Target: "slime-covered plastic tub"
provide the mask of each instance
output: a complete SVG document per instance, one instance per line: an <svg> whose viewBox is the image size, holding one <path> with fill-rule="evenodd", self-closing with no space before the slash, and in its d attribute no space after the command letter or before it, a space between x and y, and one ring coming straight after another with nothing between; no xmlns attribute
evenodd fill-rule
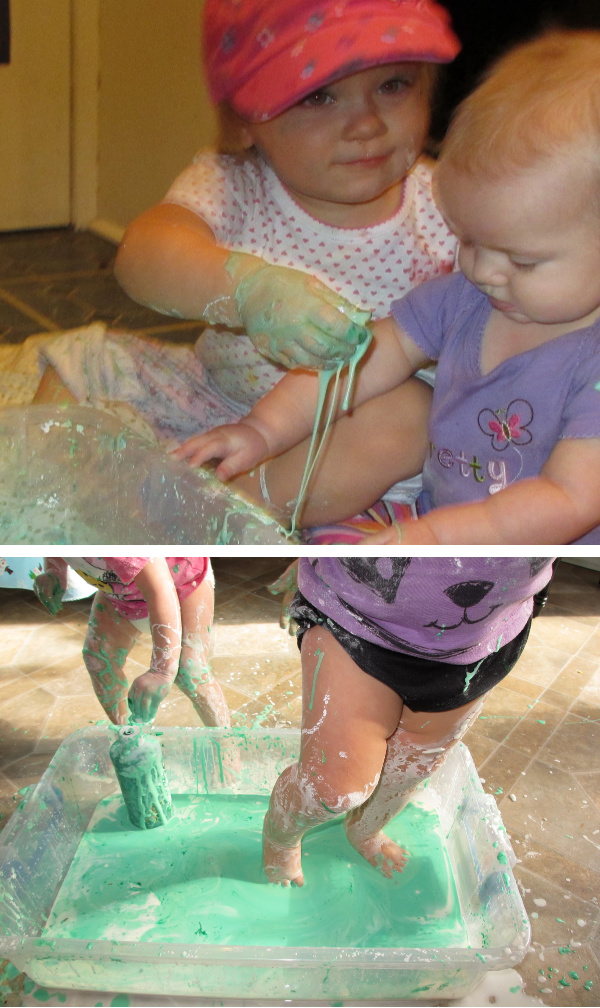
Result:
<svg viewBox="0 0 600 1008"><path fill-rule="evenodd" d="M291 541L276 520L222 484L203 469L193 469L172 457L108 412L78 405L65 409L40 405L0 411L0 540L5 544L63 545L95 543L177 545L206 544L285 545Z"/></svg>
<svg viewBox="0 0 600 1008"><path fill-rule="evenodd" d="M523 957L529 944L529 925L511 868L515 861L494 800L484 793L468 749L457 745L444 765L418 793L418 802L436 813L456 892L465 940L457 947L350 947L286 942L286 924L282 925L277 945L211 943L205 936L211 925L192 898L185 903L199 939L187 942L147 941L135 931L148 908L161 917L166 886L140 896L144 869L140 858L132 876L120 877L116 857L110 864L105 900L113 900L120 885L146 908L131 917L131 940L55 938L46 923L58 918L54 905L99 802L121 800L110 760L108 729L94 726L75 733L63 742L35 791L0 835L0 954L41 985L62 988L258 1000L305 999L340 1001L344 999L450 999L464 997L488 971L516 965ZM280 771L297 757L300 732L293 730L258 731L166 728L162 737L165 765L172 792L201 807L230 794L267 796ZM237 860L238 835L234 833L228 854L219 846L216 818L206 857L193 844L183 858L190 875L211 876L213 859L220 860L220 873L236 880L242 877ZM309 894L310 858L305 854L308 881L303 889L269 886L256 868L255 889L287 902L286 918L292 928L302 899ZM173 850L169 824L159 829L138 832L139 843L159 843L161 851ZM340 927L350 922L356 892L340 897ZM391 904L399 916L407 912L402 890L404 876L395 876L397 888ZM222 769L226 750L230 767L237 765L235 786ZM355 854L362 867L382 886L388 883ZM105 841L114 836L115 823L103 818ZM217 888L209 894L208 914L220 900ZM324 887L315 894L324 909L328 896ZM114 922L122 927L127 909Z"/></svg>

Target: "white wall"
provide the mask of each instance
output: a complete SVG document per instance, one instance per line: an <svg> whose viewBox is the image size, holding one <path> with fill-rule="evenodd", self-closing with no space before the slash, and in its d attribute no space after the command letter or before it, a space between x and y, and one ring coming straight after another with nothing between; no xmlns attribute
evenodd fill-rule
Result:
<svg viewBox="0 0 600 1008"><path fill-rule="evenodd" d="M214 116L203 84L200 61L200 24L201 0L100 0L98 50L99 73L98 124L97 228L118 239L120 231L138 214L161 199L170 183L191 159L195 151L214 142Z"/></svg>

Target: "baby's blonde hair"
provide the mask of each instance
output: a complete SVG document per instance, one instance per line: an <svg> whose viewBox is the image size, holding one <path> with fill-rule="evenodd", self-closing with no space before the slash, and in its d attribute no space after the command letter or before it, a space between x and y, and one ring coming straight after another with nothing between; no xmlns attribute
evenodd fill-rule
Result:
<svg viewBox="0 0 600 1008"><path fill-rule="evenodd" d="M498 60L482 83L459 105L442 146L440 168L446 162L458 169L497 178L510 171L527 169L539 160L564 152L580 152L600 169L600 31L553 30L514 48Z"/></svg>

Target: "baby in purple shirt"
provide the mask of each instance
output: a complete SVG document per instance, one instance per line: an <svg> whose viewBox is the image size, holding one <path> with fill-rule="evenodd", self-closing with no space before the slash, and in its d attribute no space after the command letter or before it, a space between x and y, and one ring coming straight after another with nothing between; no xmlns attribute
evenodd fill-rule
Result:
<svg viewBox="0 0 600 1008"><path fill-rule="evenodd" d="M520 46L501 59L484 82L461 105L451 125L434 176L436 199L450 228L460 240L459 273L425 282L392 306L392 317L373 323L373 347L360 364L353 405L368 402L381 416L381 442L385 445L387 395L430 359L438 360L423 479L424 488L417 519L404 521L364 541L365 545L571 543L600 544L600 315L599 172L600 32L555 31ZM313 374L292 372L242 421L189 441L178 453L198 465L212 457L223 459L216 473L225 479L285 452L309 434L318 401L318 379ZM357 482L368 488L374 469L373 459L382 446L358 444L337 463L352 470ZM403 458L403 445L388 450L390 485ZM288 504L267 487L273 505L284 515Z"/></svg>
<svg viewBox="0 0 600 1008"><path fill-rule="evenodd" d="M543 557L364 557L299 559L298 590L289 610L297 625L303 672L303 702L301 752L298 762L283 771L274 788L264 826L264 862L267 876L274 883L304 885L300 843L307 829L346 813L345 826L349 842L367 861L387 876L402 870L409 854L382 832L386 824L407 804L416 786L438 768L478 714L487 692L511 671L525 645L530 627L533 599L551 580L553 558Z"/></svg>

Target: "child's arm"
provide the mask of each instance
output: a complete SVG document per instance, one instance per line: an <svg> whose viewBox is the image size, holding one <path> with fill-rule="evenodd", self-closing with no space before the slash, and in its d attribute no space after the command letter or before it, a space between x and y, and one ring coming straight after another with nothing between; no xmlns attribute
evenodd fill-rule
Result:
<svg viewBox="0 0 600 1008"><path fill-rule="evenodd" d="M501 545L540 544L544 545L567 544L579 538L600 523L600 438L565 439L558 442L539 476L516 482L483 501L434 509L421 518L363 540L361 545L469 545L482 544Z"/></svg>
<svg viewBox="0 0 600 1008"><path fill-rule="evenodd" d="M156 556L149 561L134 580L147 604L153 645L150 669L135 679L130 688L128 697L129 707L135 721L148 722L154 719L159 705L169 691L178 671L181 648L181 615L180 604L172 577L165 558Z"/></svg>
<svg viewBox="0 0 600 1008"><path fill-rule="evenodd" d="M315 373L294 372L284 376L274 389L261 399L241 422L218 427L208 433L190 438L173 452L174 457L187 460L191 465L201 465L211 459L222 459L216 470L217 477L225 481L296 445L311 433L318 404L319 380ZM398 386L429 359L392 320L388 318L372 324L373 342L358 368L352 406L356 406Z"/></svg>
<svg viewBox="0 0 600 1008"><path fill-rule="evenodd" d="M299 270L270 265L259 256L233 252L219 246L209 225L194 212L174 204L160 204L145 212L127 228L117 255L115 277L131 298L163 313L181 318L196 319L243 329L261 353L287 367L327 368L349 359L366 335L364 327L369 316L309 274Z"/></svg>

